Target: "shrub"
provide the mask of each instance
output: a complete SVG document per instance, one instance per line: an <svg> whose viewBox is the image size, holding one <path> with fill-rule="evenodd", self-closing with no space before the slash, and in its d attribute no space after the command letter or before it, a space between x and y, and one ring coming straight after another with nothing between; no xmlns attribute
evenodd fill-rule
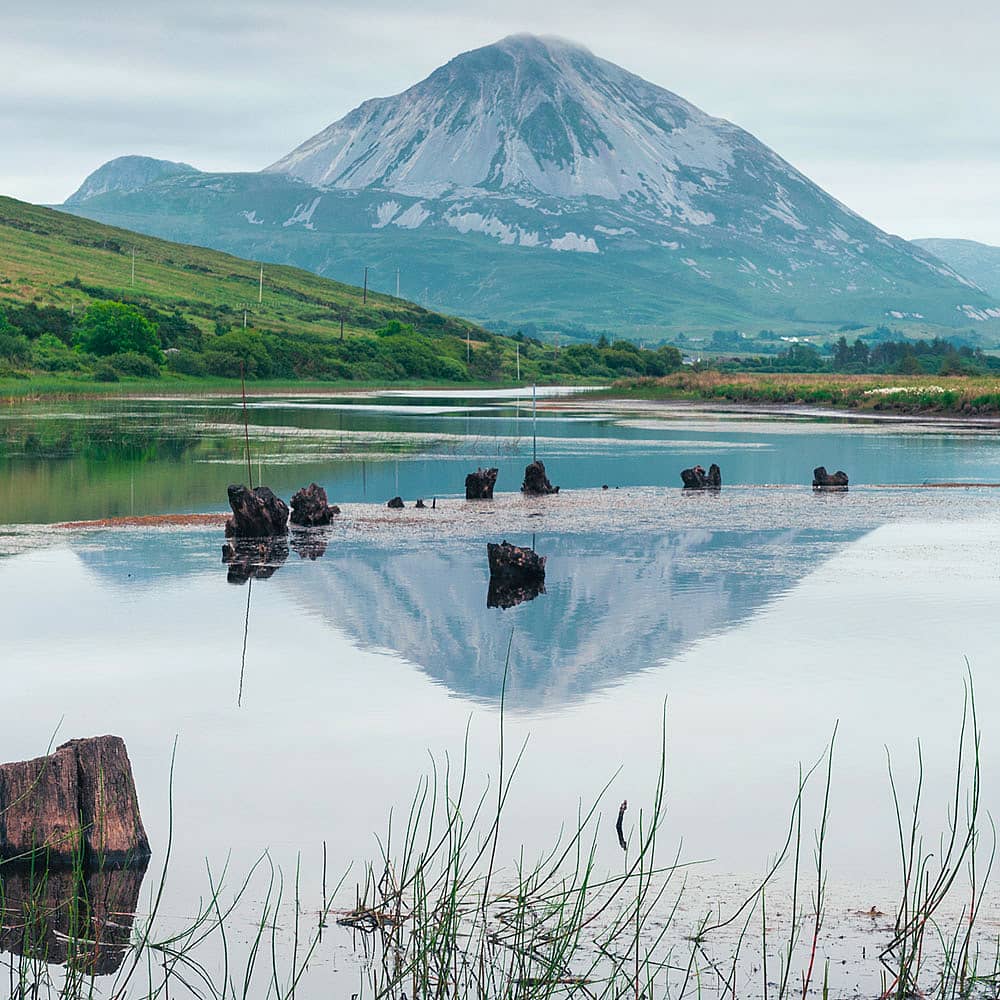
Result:
<svg viewBox="0 0 1000 1000"><path fill-rule="evenodd" d="M134 352L122 352L109 357L108 360L116 371L121 375L145 378L159 378L161 374L160 367L150 358L145 355Z"/></svg>
<svg viewBox="0 0 1000 1000"><path fill-rule="evenodd" d="M440 377L449 381L467 381L469 377L467 368L464 364L451 358L437 356L436 360Z"/></svg>
<svg viewBox="0 0 1000 1000"><path fill-rule="evenodd" d="M128 352L133 352L148 356L158 363L163 363L156 326L147 319L138 308L120 302L109 301L93 303L87 310L79 324L75 339L77 346L95 355L106 356Z"/></svg>
<svg viewBox="0 0 1000 1000"><path fill-rule="evenodd" d="M31 346L29 340L22 335L11 332L5 332L0 327L0 357L16 364L27 364L31 358ZM13 328L8 327L11 331Z"/></svg>
<svg viewBox="0 0 1000 1000"><path fill-rule="evenodd" d="M170 370L177 373L194 376L203 376L206 372L206 366L202 355L186 349L179 349L167 355L167 365Z"/></svg>
<svg viewBox="0 0 1000 1000"><path fill-rule="evenodd" d="M95 367L93 376L95 381L112 383L120 381L118 373L109 361L103 360Z"/></svg>
<svg viewBox="0 0 1000 1000"><path fill-rule="evenodd" d="M86 369L85 356L80 353L72 351L57 335L47 333L42 335L32 344L31 359L32 365L39 369L52 372L67 371L81 371Z"/></svg>

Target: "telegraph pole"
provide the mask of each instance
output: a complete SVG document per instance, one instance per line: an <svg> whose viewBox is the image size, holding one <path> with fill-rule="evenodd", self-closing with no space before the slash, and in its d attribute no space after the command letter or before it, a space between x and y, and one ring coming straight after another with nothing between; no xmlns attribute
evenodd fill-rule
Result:
<svg viewBox="0 0 1000 1000"><path fill-rule="evenodd" d="M131 253L131 287L135 288L134 287L135 283L135 249L133 245Z"/></svg>
<svg viewBox="0 0 1000 1000"><path fill-rule="evenodd" d="M400 269L398 266L396 269L396 299L400 298Z"/></svg>
<svg viewBox="0 0 1000 1000"><path fill-rule="evenodd" d="M262 304L263 275L263 265L261 262L260 268L259 283L259 287L258 304Z"/></svg>
<svg viewBox="0 0 1000 1000"><path fill-rule="evenodd" d="M363 299L363 304L366 304L367 300L368 276L369 267L365 265L364 270L364 276Z"/></svg>
<svg viewBox="0 0 1000 1000"><path fill-rule="evenodd" d="M520 351L520 347L519 342L516 346L516 380L520 383L520 362L519 357Z"/></svg>

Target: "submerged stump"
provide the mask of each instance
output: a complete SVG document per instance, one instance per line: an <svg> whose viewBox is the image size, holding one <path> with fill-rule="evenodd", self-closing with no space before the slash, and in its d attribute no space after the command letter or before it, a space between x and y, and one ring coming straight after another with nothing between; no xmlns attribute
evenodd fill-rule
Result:
<svg viewBox="0 0 1000 1000"><path fill-rule="evenodd" d="M556 494L560 491L558 486L553 487L546 475L545 465L539 459L528 465L525 470L524 480L521 488L522 492L528 495L543 495Z"/></svg>
<svg viewBox="0 0 1000 1000"><path fill-rule="evenodd" d="M334 516L340 513L340 507L328 504L328 498L324 488L313 482L308 486L301 489L290 500L291 512L290 519L292 524L301 527L313 527L329 525L332 521Z"/></svg>
<svg viewBox="0 0 1000 1000"><path fill-rule="evenodd" d="M699 465L680 471L684 489L693 490L719 490L722 486L721 471L719 465L712 463L707 472Z"/></svg>
<svg viewBox="0 0 1000 1000"><path fill-rule="evenodd" d="M49 756L0 765L0 859L21 858L43 851L51 863L62 864L95 860L108 867L150 858L150 848L140 815L132 770L123 740L111 735L68 741Z"/></svg>
<svg viewBox="0 0 1000 1000"><path fill-rule="evenodd" d="M544 591L546 557L540 556L532 549L512 545L505 540L500 543L487 543L490 578L487 599L487 607L508 608L533 599Z"/></svg>
<svg viewBox="0 0 1000 1000"><path fill-rule="evenodd" d="M495 468L484 469L478 468L476 472L470 473L465 477L466 500L493 499L493 493L499 470Z"/></svg>
<svg viewBox="0 0 1000 1000"><path fill-rule="evenodd" d="M848 475L842 471L837 471L831 474L827 473L826 468L821 466L814 469L814 476L812 484L814 489L847 491L849 483Z"/></svg>
<svg viewBox="0 0 1000 1000"><path fill-rule="evenodd" d="M288 530L289 507L268 487L260 486L251 490L244 486L232 484L227 489L229 502L233 512L232 516L227 520L225 530L227 537L246 538L255 538L285 535Z"/></svg>

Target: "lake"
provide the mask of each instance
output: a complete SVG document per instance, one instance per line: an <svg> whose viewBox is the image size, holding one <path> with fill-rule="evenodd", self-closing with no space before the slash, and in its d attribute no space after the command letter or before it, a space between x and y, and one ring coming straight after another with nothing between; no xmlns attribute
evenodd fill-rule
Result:
<svg viewBox="0 0 1000 1000"><path fill-rule="evenodd" d="M937 841L952 797L968 660L983 734L982 799L995 808L1000 790L992 731L1000 711L1000 618L1000 467L1000 436L993 427L776 413L762 415L540 394L535 420L531 400L487 393L254 398L248 410L252 476L285 497L315 480L344 511L318 545L297 545L265 575L234 584L221 560L222 530L217 526L56 528L56 522L224 509L226 484L247 479L240 401L196 398L20 403L0 413L0 623L5 671L3 760L43 755L51 741L114 732L128 745L156 872L174 823L163 918L180 924L206 892L206 862L240 876L264 850L290 883L298 863L305 899L317 910L324 845L332 884L353 861L345 891L351 899L392 813L403 816L422 776L465 763L471 789L496 788L501 717L507 769L523 744L497 845L502 883L519 851L538 856L594 801L598 802L597 864L610 870L622 866L613 822L625 798L631 823L651 804L666 740L665 853L697 862L679 918L689 934L703 909L732 906L764 874L786 838L801 765L819 761L836 729L826 855L832 925L851 929L855 914L874 906L891 915L899 897L899 849L887 768L887 750L903 800L912 794L921 740L926 839ZM486 544L505 539L546 556L544 593L510 608L490 607ZM359 978L351 934L331 927L297 996L351 995ZM722 467L721 494L682 493L679 469L712 462ZM534 447L561 493L525 499L517 491ZM463 477L480 465L500 469L495 501L466 503ZM809 488L814 465L851 474L848 494L816 494ZM821 774L808 787L804 819L808 865L823 792ZM407 509L387 511L384 502L398 493Z"/></svg>

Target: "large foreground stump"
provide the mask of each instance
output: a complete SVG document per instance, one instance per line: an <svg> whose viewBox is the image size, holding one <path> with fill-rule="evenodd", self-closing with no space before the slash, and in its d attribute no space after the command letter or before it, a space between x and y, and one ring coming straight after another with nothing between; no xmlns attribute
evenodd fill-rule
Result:
<svg viewBox="0 0 1000 1000"><path fill-rule="evenodd" d="M313 527L329 525L335 515L340 513L340 508L329 504L325 489L314 482L294 494L290 501L291 511L290 519L292 524L302 527Z"/></svg>
<svg viewBox="0 0 1000 1000"><path fill-rule="evenodd" d="M528 465L525 470L524 481L521 488L522 492L528 495L542 495L555 494L559 492L559 486L553 487L547 477L544 465L539 459Z"/></svg>
<svg viewBox="0 0 1000 1000"><path fill-rule="evenodd" d="M493 493L498 474L498 468L483 469L479 467L476 472L468 474L465 481L466 500L493 499Z"/></svg>
<svg viewBox="0 0 1000 1000"><path fill-rule="evenodd" d="M545 569L546 557L538 555L534 550L513 545L504 540L500 543L487 543L490 578L487 599L487 607L508 608L533 599L544 592Z"/></svg>
<svg viewBox="0 0 1000 1000"><path fill-rule="evenodd" d="M697 490L721 490L722 483L720 466L713 463L707 472L699 465L680 471L684 489Z"/></svg>
<svg viewBox="0 0 1000 1000"><path fill-rule="evenodd" d="M288 528L289 508L269 487L260 486L251 490L244 485L229 485L227 492L233 515L226 521L225 532L227 537L250 538L277 536L287 534Z"/></svg>
<svg viewBox="0 0 1000 1000"><path fill-rule="evenodd" d="M844 491L848 489L849 482L848 475L842 471L838 471L831 474L827 473L826 468L821 466L814 469L814 476L812 485L814 489L835 490Z"/></svg>
<svg viewBox="0 0 1000 1000"><path fill-rule="evenodd" d="M52 862L71 864L82 849L84 859L98 859L107 866L150 857L149 845L140 816L133 776L125 745L119 737L103 736L66 742L50 756L0 765L0 859L18 858L44 850Z"/></svg>

